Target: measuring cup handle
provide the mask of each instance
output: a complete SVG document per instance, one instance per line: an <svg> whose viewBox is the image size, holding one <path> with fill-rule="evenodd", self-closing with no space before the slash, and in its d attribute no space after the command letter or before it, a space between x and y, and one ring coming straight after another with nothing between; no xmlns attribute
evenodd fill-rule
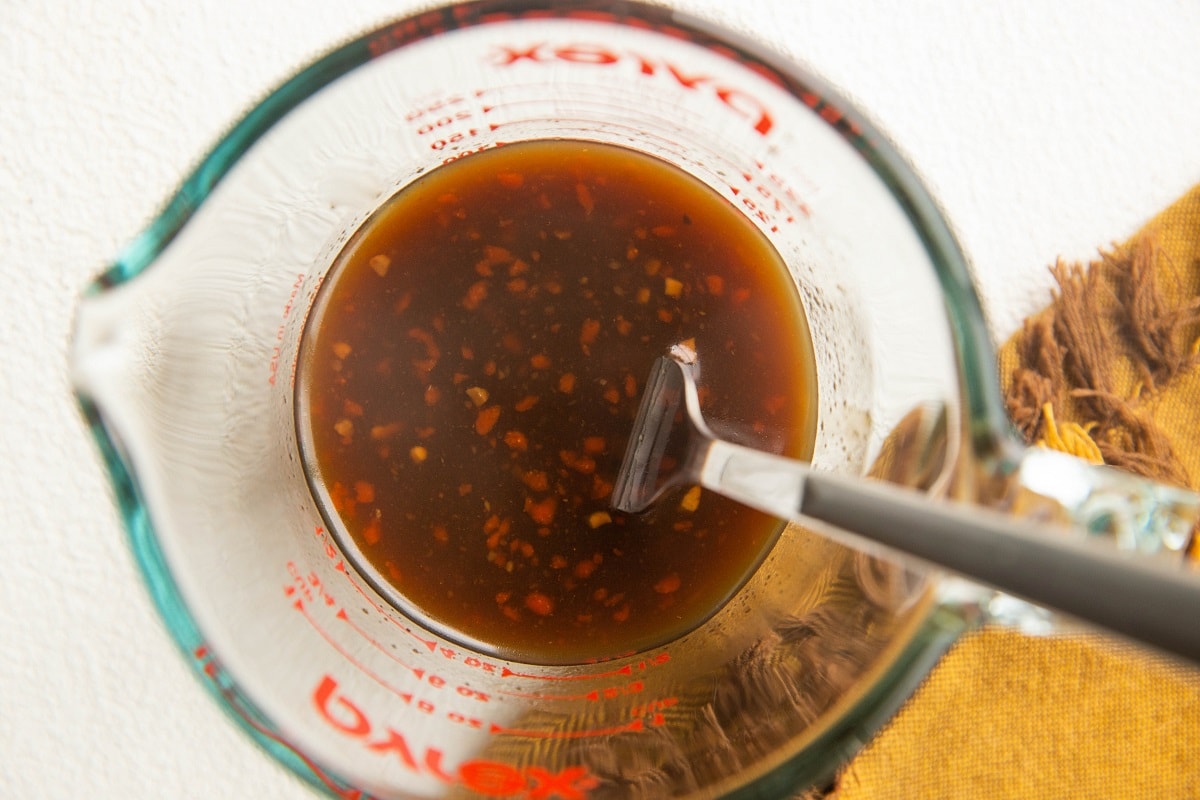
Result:
<svg viewBox="0 0 1200 800"><path fill-rule="evenodd" d="M1189 565L1188 554L1196 534L1198 497L1194 492L1152 481L1115 468L1093 464L1059 451L1035 447L1022 452L1015 476L1016 504L1011 512L1019 516L1036 516L1028 507L1040 500L1047 503L1087 538L1105 540L1117 551Z"/></svg>
<svg viewBox="0 0 1200 800"><path fill-rule="evenodd" d="M1072 536L1069 529L1045 525L965 503L942 502L883 483L870 484L836 475L813 474L808 480L800 506L802 514L852 532L1051 609L1059 611L1169 653L1200 663L1200 627L1190 623L1200 615L1200 572L1188 575L1178 564L1150 555L1124 551L1099 538ZM1172 498L1195 520L1199 498L1191 494L1190 503L1184 498Z"/></svg>
<svg viewBox="0 0 1200 800"><path fill-rule="evenodd" d="M699 482L723 494L779 516L832 526L826 532L838 538L866 539L1141 642L1200 663L1200 627L1185 623L1200 616L1200 572L1186 575L1179 566L1187 561L1159 557L1184 548L1200 510L1200 496L1110 470L1099 470L1075 458L1051 452L1031 452L1023 479L1058 494L1052 498L1083 530L1111 532L1109 537L1072 535L1072 527L1016 516L971 503L944 501L881 481L813 471L805 464L714 440L707 448Z"/></svg>

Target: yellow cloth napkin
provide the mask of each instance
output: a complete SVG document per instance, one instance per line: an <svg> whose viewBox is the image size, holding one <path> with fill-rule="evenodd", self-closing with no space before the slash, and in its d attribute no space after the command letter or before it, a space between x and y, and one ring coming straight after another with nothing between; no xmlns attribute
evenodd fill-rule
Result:
<svg viewBox="0 0 1200 800"><path fill-rule="evenodd" d="M967 636L951 650L901 712L841 773L829 800L1064 798L1200 798L1200 670L1160 658L1101 635L1078 634L1041 638L993 627ZM1164 481L1200 489L1200 190L1198 186L1146 225L1136 236L1085 266L1059 263L1052 268L1059 285L1048 307L1030 319L1000 351L1000 370L1010 417L1027 439ZM1200 556L1195 534L1191 554Z"/></svg>

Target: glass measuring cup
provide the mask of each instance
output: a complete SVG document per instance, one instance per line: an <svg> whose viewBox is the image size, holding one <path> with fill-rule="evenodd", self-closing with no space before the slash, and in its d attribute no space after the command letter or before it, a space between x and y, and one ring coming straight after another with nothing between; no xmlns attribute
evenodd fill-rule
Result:
<svg viewBox="0 0 1200 800"><path fill-rule="evenodd" d="M382 29L327 56L257 107L206 160L155 224L104 275L81 307L73 367L77 388L111 464L138 553L169 625L228 705L274 753L338 793L359 789L378 796L563 796L730 792L748 786L766 794L818 779L888 712L974 612L969 601L792 527L736 600L696 633L667 646L595 667L548 669L489 659L435 636L391 609L348 565L309 493L296 454L291 380L301 326L325 268L360 219L418 172L501 141L552 136L593 138L645 149L702 177L756 221L787 260L817 340L855 346L820 348L821 426L813 464L825 470L861 472L890 451L887 436L918 407L941 422L919 432L932 486L987 500L1007 495L1019 459L1003 429L987 342L961 258L933 206L888 146L847 107L802 72L705 25L638 5L577 4L556 13L533 4L484 3L439 10Z"/></svg>

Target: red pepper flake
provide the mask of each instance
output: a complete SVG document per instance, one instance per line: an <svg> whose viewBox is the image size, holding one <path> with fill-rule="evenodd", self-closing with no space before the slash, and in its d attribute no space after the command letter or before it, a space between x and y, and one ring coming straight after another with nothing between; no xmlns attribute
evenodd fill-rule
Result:
<svg viewBox="0 0 1200 800"><path fill-rule="evenodd" d="M654 584L654 591L660 594L669 594L673 593L679 589L681 585L681 579L677 573L672 572L663 577Z"/></svg>
<svg viewBox="0 0 1200 800"><path fill-rule="evenodd" d="M583 448L584 452L593 455L601 454L605 451L607 446L604 436L587 436L583 441Z"/></svg>
<svg viewBox="0 0 1200 800"><path fill-rule="evenodd" d="M625 604L620 609L613 613L612 617L615 622L622 623L628 619L630 615L630 608L629 604Z"/></svg>
<svg viewBox="0 0 1200 800"><path fill-rule="evenodd" d="M504 334L501 338L501 345L506 351L513 354L517 354L524 350L524 346L520 336L511 331Z"/></svg>
<svg viewBox="0 0 1200 800"><path fill-rule="evenodd" d="M591 498L595 500L602 500L608 498L611 494L613 490L613 483L602 478L598 475L593 475L593 480L591 492Z"/></svg>
<svg viewBox="0 0 1200 800"><path fill-rule="evenodd" d="M441 525L434 525L432 532L433 538L438 542L444 544L449 542L449 533L445 526Z"/></svg>
<svg viewBox="0 0 1200 800"><path fill-rule="evenodd" d="M494 267L503 264L507 263L512 260L511 252L504 248L487 244L484 248L484 257L475 263L475 270L481 277L491 277L494 273Z"/></svg>
<svg viewBox="0 0 1200 800"><path fill-rule="evenodd" d="M528 440L525 434L519 431L511 430L505 433L503 439L504 443L512 450L518 452L524 452L528 450Z"/></svg>
<svg viewBox="0 0 1200 800"><path fill-rule="evenodd" d="M590 560L582 560L576 564L573 570L573 575L580 580L584 580L592 575L596 568L596 564Z"/></svg>
<svg viewBox="0 0 1200 800"><path fill-rule="evenodd" d="M355 481L354 488L355 498L356 502L366 504L374 502L376 495L374 484L364 480Z"/></svg>
<svg viewBox="0 0 1200 800"><path fill-rule="evenodd" d="M518 412L524 412L530 410L538 403L539 399L536 395L527 395L520 400L514 405L514 409Z"/></svg>
<svg viewBox="0 0 1200 800"><path fill-rule="evenodd" d="M552 524L557 510L557 499L552 496L543 499L539 501L535 501L528 497L525 499L524 509L527 514L532 518L534 522L540 525L548 526Z"/></svg>
<svg viewBox="0 0 1200 800"><path fill-rule="evenodd" d="M636 397L638 392L637 381L635 377L632 373L627 373L624 378L623 385L625 396L632 399Z"/></svg>
<svg viewBox="0 0 1200 800"><path fill-rule="evenodd" d="M763 405L764 409L770 414L775 415L787 405L787 399L786 395L780 394L776 394L768 397L764 400Z"/></svg>
<svg viewBox="0 0 1200 800"><path fill-rule="evenodd" d="M548 369L551 364L550 358L544 354L540 353L533 355L530 359L530 364L534 369L543 370Z"/></svg>
<svg viewBox="0 0 1200 800"><path fill-rule="evenodd" d="M330 499L333 506L340 514L347 515L352 514L356 506L356 502L350 492L345 485L340 482L334 482L330 489Z"/></svg>
<svg viewBox="0 0 1200 800"><path fill-rule="evenodd" d="M493 429L499 418L501 411L500 405L492 405L479 410L475 422L475 430L480 435L486 435Z"/></svg>
<svg viewBox="0 0 1200 800"><path fill-rule="evenodd" d="M731 298L732 302L736 305L740 305L749 299L751 293L749 288L739 288L732 291Z"/></svg>
<svg viewBox="0 0 1200 800"><path fill-rule="evenodd" d="M362 533L363 539L368 545L375 545L380 541L382 533L380 519L377 517L372 517L364 528Z"/></svg>
<svg viewBox="0 0 1200 800"><path fill-rule="evenodd" d="M723 296L725 289L725 281L722 275L715 274L705 275L704 282L708 293L714 296Z"/></svg>
<svg viewBox="0 0 1200 800"><path fill-rule="evenodd" d="M589 475L594 473L596 468L596 463L594 459L589 456L582 456L570 450L562 450L560 453L560 460L570 469L585 475Z"/></svg>
<svg viewBox="0 0 1200 800"><path fill-rule="evenodd" d="M428 378L430 374L437 364L437 360L432 358L426 359L413 359L412 365L419 379L424 380Z"/></svg>
<svg viewBox="0 0 1200 800"><path fill-rule="evenodd" d="M547 595L540 592L535 591L527 594L524 599L524 605L533 613L539 616L548 616L553 612L554 608L553 600Z"/></svg>
<svg viewBox="0 0 1200 800"><path fill-rule="evenodd" d="M546 472L538 470L528 470L521 474L521 481L531 490L537 492L544 492L549 490L549 480Z"/></svg>
<svg viewBox="0 0 1200 800"><path fill-rule="evenodd" d="M505 171L497 174L496 177L499 183L507 188L514 189L520 188L524 184L525 180L523 174L511 171Z"/></svg>
<svg viewBox="0 0 1200 800"><path fill-rule="evenodd" d="M676 232L676 227L669 225L663 224L652 227L651 229L651 233L658 237L663 238L674 236Z"/></svg>
<svg viewBox="0 0 1200 800"><path fill-rule="evenodd" d="M601 325L599 321L594 319L589 318L584 320L581 326L580 339L580 343L586 346L595 342L599 334Z"/></svg>
<svg viewBox="0 0 1200 800"><path fill-rule="evenodd" d="M461 303L466 310L477 310L486 298L488 294L488 286L486 282L481 280L474 283L469 287Z"/></svg>
<svg viewBox="0 0 1200 800"><path fill-rule="evenodd" d="M411 305L412 299L412 295L411 291L407 291L397 300L393 306L393 313L396 315L401 315Z"/></svg>
<svg viewBox="0 0 1200 800"><path fill-rule="evenodd" d="M424 393L424 401L427 406L433 406L437 404L441 397L441 392L439 388L431 384L426 389Z"/></svg>
<svg viewBox="0 0 1200 800"><path fill-rule="evenodd" d="M609 385L604 391L602 395L605 400L611 404L615 404L619 402L621 398L621 394L615 385Z"/></svg>
<svg viewBox="0 0 1200 800"><path fill-rule="evenodd" d="M558 383L558 390L565 394L569 394L573 393L576 383L576 376L572 373L568 372L560 376Z"/></svg>
<svg viewBox="0 0 1200 800"><path fill-rule="evenodd" d="M584 210L586 215L590 216L594 208L595 202L589 189L585 184L580 182L575 185L575 189L576 197L581 206Z"/></svg>
<svg viewBox="0 0 1200 800"><path fill-rule="evenodd" d="M554 569L563 569L569 564L568 560L560 554L556 554L550 558L550 566Z"/></svg>
<svg viewBox="0 0 1200 800"><path fill-rule="evenodd" d="M520 622L520 614L517 609L510 605L502 605L500 609L504 616L515 622Z"/></svg>
<svg viewBox="0 0 1200 800"><path fill-rule="evenodd" d="M371 439L377 441L383 441L391 438L401 431L403 426L399 423L394 422L386 424L373 426L370 430L369 434Z"/></svg>
<svg viewBox="0 0 1200 800"><path fill-rule="evenodd" d="M633 323L623 317L619 316L616 321L616 325L618 333L623 336L627 336L632 331Z"/></svg>
<svg viewBox="0 0 1200 800"><path fill-rule="evenodd" d="M420 328L412 328L407 333L408 337L419 342L424 346L426 357L435 360L439 359L441 355L441 351L432 334Z"/></svg>

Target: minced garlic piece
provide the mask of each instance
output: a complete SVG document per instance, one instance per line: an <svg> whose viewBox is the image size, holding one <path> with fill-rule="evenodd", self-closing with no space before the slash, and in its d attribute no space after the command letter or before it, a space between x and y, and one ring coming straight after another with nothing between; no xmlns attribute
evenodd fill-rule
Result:
<svg viewBox="0 0 1200 800"><path fill-rule="evenodd" d="M680 509L686 512L695 512L698 508L702 491L700 486L697 485L690 488L682 498L679 505Z"/></svg>

